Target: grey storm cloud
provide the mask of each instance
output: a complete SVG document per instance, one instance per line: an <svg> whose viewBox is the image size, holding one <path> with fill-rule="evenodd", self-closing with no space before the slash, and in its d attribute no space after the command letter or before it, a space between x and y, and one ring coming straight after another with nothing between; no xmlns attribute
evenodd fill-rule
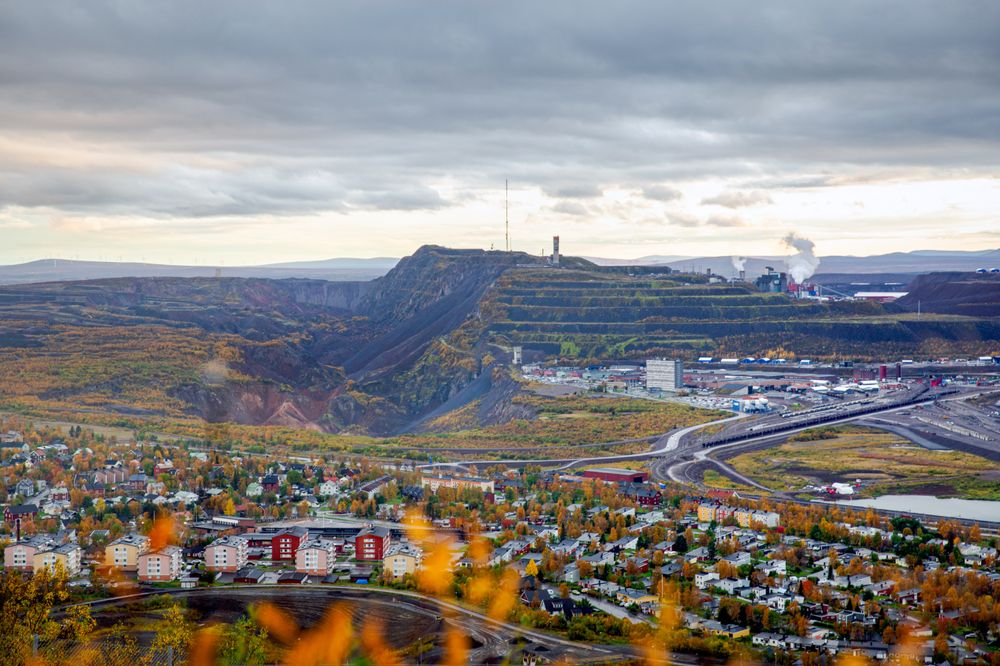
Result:
<svg viewBox="0 0 1000 666"><path fill-rule="evenodd" d="M601 195L596 183L640 189L646 198L665 202L677 198L663 183L710 177L732 178L758 189L915 167L991 173L1000 154L1000 4L919 1L780 3L553 2L494 5L463 2L211 2L129 3L95 0L88 2L3 2L0 6L0 206L44 207L69 211L171 216L294 214L329 211L438 209L455 203L433 187L435 182L458 182L458 190L501 189L505 178L572 201ZM142 158L142 166L63 159L66 148ZM45 148L37 154L16 148L20 140ZM718 205L737 208L748 204L716 197Z"/></svg>

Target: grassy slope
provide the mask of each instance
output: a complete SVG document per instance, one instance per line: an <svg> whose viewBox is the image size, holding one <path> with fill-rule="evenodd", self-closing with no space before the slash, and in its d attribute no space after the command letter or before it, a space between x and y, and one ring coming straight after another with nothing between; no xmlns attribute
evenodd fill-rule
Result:
<svg viewBox="0 0 1000 666"><path fill-rule="evenodd" d="M950 495L986 499L1000 499L1000 485L987 476L1000 470L1000 466L984 458L954 451L930 451L911 444L899 436L889 433L853 428L835 429L836 438L807 441L790 441L776 447L737 456L728 461L738 471L775 490L795 491L806 485L862 479L865 494L880 494L923 489L939 495Z"/></svg>
<svg viewBox="0 0 1000 666"><path fill-rule="evenodd" d="M0 349L0 400L42 410L68 411L122 407L180 417L183 413L184 404L168 395L169 390L184 382L198 381L201 367L211 358L226 355L230 352L225 336L208 336L196 329L153 326L83 328L74 326L54 325L38 346Z"/></svg>
<svg viewBox="0 0 1000 666"><path fill-rule="evenodd" d="M431 448L452 447L491 449L509 449L535 447L562 447L648 437L679 427L707 422L718 416L717 412L697 409L684 405L623 398L592 396L547 397L530 395L519 395L513 401L529 405L539 413L535 420L517 419L501 425L436 434L403 436L392 439L402 445Z"/></svg>

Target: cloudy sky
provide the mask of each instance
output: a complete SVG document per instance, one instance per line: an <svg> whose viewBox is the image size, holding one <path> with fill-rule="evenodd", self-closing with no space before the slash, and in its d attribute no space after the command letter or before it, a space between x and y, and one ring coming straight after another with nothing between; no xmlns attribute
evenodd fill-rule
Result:
<svg viewBox="0 0 1000 666"><path fill-rule="evenodd" d="M1000 248L1000 3L992 2L639 2L353 2L65 2L0 0L0 264L50 257L237 264L348 256L402 256L424 243L469 247L503 246L503 187L509 178L513 248L539 253L559 233L565 253L604 256L779 253L781 237L792 229L816 241L818 254L869 254L894 250Z"/></svg>

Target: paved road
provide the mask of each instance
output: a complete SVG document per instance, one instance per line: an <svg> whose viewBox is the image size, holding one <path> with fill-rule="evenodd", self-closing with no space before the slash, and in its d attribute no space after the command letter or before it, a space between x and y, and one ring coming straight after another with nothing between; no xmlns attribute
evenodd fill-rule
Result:
<svg viewBox="0 0 1000 666"><path fill-rule="evenodd" d="M655 627L657 624L652 618L644 614L636 615L631 614L624 608L606 600L588 596L575 592L571 592L570 596L572 600L579 601L586 600L590 605L599 610L615 617L628 620L633 624L645 623Z"/></svg>
<svg viewBox="0 0 1000 666"><path fill-rule="evenodd" d="M586 465L633 460L645 460L662 456L676 452L684 442L684 437L696 431L710 426L733 421L745 417L743 413L727 418L674 430L663 434L656 438L650 451L628 454L572 458L537 459L514 458L497 460L489 459L455 462L430 463L416 466L421 470L434 470L445 471L458 469L463 470L471 466L490 466L495 465L517 467L528 465L537 465L547 467L556 466L555 469L560 470Z"/></svg>
<svg viewBox="0 0 1000 666"><path fill-rule="evenodd" d="M691 458L683 460L677 459L671 462L654 465L653 470L654 478L684 483L700 484L701 480L691 478L691 469L703 470L708 466L713 466L726 476L743 484L769 492L775 491L738 472L716 456L718 452L758 447L762 444L776 444L785 440L790 435L817 427L815 424L783 431L780 435L764 435L706 449L697 449ZM861 414L831 420L822 424L823 426L862 421L871 422L873 414ZM883 419L897 413L913 409L914 404L910 403L879 412L876 417ZM977 394L971 392L940 398L939 402L951 402L965 400ZM905 437L905 429L898 432Z"/></svg>

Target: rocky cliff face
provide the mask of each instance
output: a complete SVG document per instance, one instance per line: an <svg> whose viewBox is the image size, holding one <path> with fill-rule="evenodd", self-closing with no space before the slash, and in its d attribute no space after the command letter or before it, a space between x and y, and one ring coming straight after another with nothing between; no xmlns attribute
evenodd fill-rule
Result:
<svg viewBox="0 0 1000 666"><path fill-rule="evenodd" d="M544 263L542 259L522 253L491 252L479 250L452 249L436 246L423 246L412 255L403 259L386 275L373 281L357 310L377 321L402 321L425 312L431 307L465 301L470 296L480 295L505 270L518 265L540 265Z"/></svg>
<svg viewBox="0 0 1000 666"><path fill-rule="evenodd" d="M543 260L520 253L489 252L478 250L455 250L425 245L410 257L403 259L385 276L374 281L358 308L383 332L346 361L345 370L358 381L372 381L412 366L435 338L449 335L468 318L476 313L480 300L488 287L506 270L520 264L540 264Z"/></svg>

